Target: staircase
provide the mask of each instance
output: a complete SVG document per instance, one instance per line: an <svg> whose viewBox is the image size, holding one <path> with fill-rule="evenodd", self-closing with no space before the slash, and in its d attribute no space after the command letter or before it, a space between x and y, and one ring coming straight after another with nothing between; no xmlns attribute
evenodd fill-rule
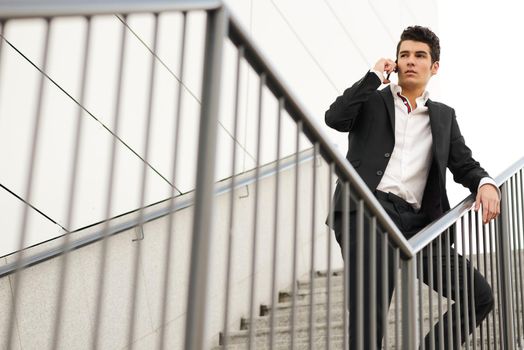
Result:
<svg viewBox="0 0 524 350"><path fill-rule="evenodd" d="M254 336L253 349L263 350L270 349L270 315L274 312L275 332L274 349L279 350L290 349L291 341L292 295L291 290L284 290L279 293L278 303L274 306L264 305L260 306L260 315L254 319ZM314 282L313 308L315 323L313 334L315 349L320 350L327 349L326 338L327 316L327 278L326 273L318 272ZM343 321L343 271L334 271L331 277L331 301L330 348L334 350L343 349L344 334ZM309 317L311 309L310 280L304 280L297 283L296 306L295 349L300 350L310 349L309 342L310 329L309 324ZM241 319L240 331L229 331L227 350L243 350L249 348L249 334L251 325L248 319ZM396 349L395 318L396 309L394 292L388 315L389 326L387 331L388 349ZM424 285L423 290L424 302L424 329L426 333L429 329L429 308L428 287ZM438 322L438 294L434 291L432 298L434 323ZM447 312L447 302L444 298L442 302L442 311ZM477 348L480 348L480 331L477 327ZM398 344L401 349L401 325L399 324ZM490 316L490 332L493 332L492 316ZM221 336L220 345L212 350L223 349ZM399 322L401 322L401 313L399 309ZM484 338L486 332L484 322ZM472 258L476 263L476 257ZM498 312L494 316L498 318ZM494 293L497 288L493 288Z"/></svg>

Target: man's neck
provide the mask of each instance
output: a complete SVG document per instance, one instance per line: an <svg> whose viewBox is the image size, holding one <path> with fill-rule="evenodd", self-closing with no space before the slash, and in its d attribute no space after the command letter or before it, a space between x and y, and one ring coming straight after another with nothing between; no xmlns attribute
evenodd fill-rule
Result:
<svg viewBox="0 0 524 350"><path fill-rule="evenodd" d="M423 87L411 88L402 86L402 95L408 99L412 108L415 109L417 108L416 99L421 96L422 96L425 90L425 86Z"/></svg>

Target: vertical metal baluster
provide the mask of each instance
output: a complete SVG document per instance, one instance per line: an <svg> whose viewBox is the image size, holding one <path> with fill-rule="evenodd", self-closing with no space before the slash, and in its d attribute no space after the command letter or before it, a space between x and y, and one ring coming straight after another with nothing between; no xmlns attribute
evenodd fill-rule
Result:
<svg viewBox="0 0 524 350"><path fill-rule="evenodd" d="M4 348L9 349L11 345L14 331L15 318L18 312L18 303L20 296L19 294L22 286L22 278L20 275L23 255L22 251L26 243L28 215L29 215L29 206L25 205L23 211L19 236L18 249L15 260L15 272L13 275L13 300L9 310L8 330ZM30 155L27 176L25 180L25 196L26 202L30 203L32 198L33 186L33 181L36 177L34 171L37 158L37 154L43 101L45 75L40 73L37 100L34 117L34 122L32 132L32 142L30 150ZM51 18L45 18L46 24L44 38L44 43L42 47L42 72L46 72L47 68L49 41L51 33Z"/></svg>
<svg viewBox="0 0 524 350"><path fill-rule="evenodd" d="M359 199L357 209L356 227L357 233L356 243L357 245L356 255L357 273L356 279L357 289L357 298L356 296L357 304L357 322L356 329L357 349L362 350L364 347L364 316L363 312L364 296L363 292L364 276L364 271L363 267L364 263L364 203L362 199Z"/></svg>
<svg viewBox="0 0 524 350"><path fill-rule="evenodd" d="M86 23L83 58L81 75L79 104L77 107L77 116L74 140L75 144L73 150L71 171L68 198L66 205L67 218L65 227L70 230L73 224L73 218L75 207L77 176L80 150L83 133L83 108L85 97L87 69L90 51L91 17L85 17ZM51 349L57 349L61 333L62 318L65 295L65 289L67 281L69 258L69 253L72 248L70 242L70 235L68 232L64 237L64 241L60 249L63 252L60 258L60 271L58 287L58 291L55 302L56 312L55 324L52 339L52 345Z"/></svg>
<svg viewBox="0 0 524 350"><path fill-rule="evenodd" d="M510 248L514 261L514 266L512 279L514 284L514 291L512 291L514 309L517 326L517 341L519 348L521 345L521 319L520 314L521 306L519 296L519 291L521 288L520 281L518 277L520 268L518 256L518 245L517 238L518 234L517 229L517 223L516 216L517 218L516 207L516 196L515 185L516 175L513 175L510 179L510 188L511 202L510 202L512 217L512 223L511 234L513 242L513 249Z"/></svg>
<svg viewBox="0 0 524 350"><path fill-rule="evenodd" d="M433 243L430 243L426 248L428 259L428 301L429 325L429 329L430 345L429 343L430 350L435 350L435 337L433 323L434 323L433 308L433 299L434 287L433 283L434 279L433 270Z"/></svg>
<svg viewBox="0 0 524 350"><path fill-rule="evenodd" d="M502 349L504 342L504 334L502 318L502 302L501 298L503 293L501 287L501 269L500 262L501 254L498 233L496 230L496 226L494 222L492 222L496 220L492 220L490 223L490 227L492 234L494 237L494 246L497 249L496 254L495 264L497 273L496 277L497 291L498 317L498 324L499 338L498 336L499 341L499 345Z"/></svg>
<svg viewBox="0 0 524 350"><path fill-rule="evenodd" d="M467 266L466 239L465 222L465 218L463 215L460 220L461 222L462 253L462 260L463 280L462 278L463 286L463 308L464 328L463 330L464 334L465 346L466 350L470 350L470 339L469 332L470 334L469 319L468 294L468 275Z"/></svg>
<svg viewBox="0 0 524 350"><path fill-rule="evenodd" d="M148 102L146 114L146 121L144 147L144 162L142 167L141 184L141 190L138 215L138 225L143 225L143 209L145 205L147 181L147 164L149 157L150 142L152 118L152 113L154 93L156 66L156 58L151 54L150 69L150 76L148 88ZM141 238L135 239L136 245L135 255L133 259L133 280L131 296L130 318L128 330L128 345L132 350L134 346L134 341L138 293L138 285L140 265L142 250ZM157 49L158 33L158 14L154 13L154 26L153 45L152 52L156 53Z"/></svg>
<svg viewBox="0 0 524 350"><path fill-rule="evenodd" d="M478 247L482 246L483 257L486 253L485 244L481 241L481 237L480 230L482 226L479 223L479 218L478 211L473 212L474 216L476 239L476 254L477 268L480 273L487 278L484 272L483 274L482 264L482 260L480 256L481 249ZM484 350L485 346L484 345L484 325L487 320L487 316L486 319L479 324L480 330L480 350Z"/></svg>
<svg viewBox="0 0 524 350"><path fill-rule="evenodd" d="M0 80L2 77L2 59L1 61L2 56L4 41L4 37L3 35L6 22L4 19L0 19ZM1 89L0 92L1 94ZM1 88L1 84L0 86Z"/></svg>
<svg viewBox="0 0 524 350"><path fill-rule="evenodd" d="M259 89L257 119L257 149L255 173L254 210L254 220L253 225L251 270L250 297L250 302L249 341L249 350L253 349L256 335L255 332L255 301L256 279L256 268L258 236L259 208L259 190L261 158L262 144L262 127L263 91L266 81L266 73L262 73L260 76Z"/></svg>
<svg viewBox="0 0 524 350"><path fill-rule="evenodd" d="M106 281L105 271L107 262L109 227L110 221L108 220L111 214L113 195L113 188L115 173L115 169L117 161L117 138L114 136L112 139L111 152L109 159L109 175L107 188L105 214L104 218L106 219L103 226L102 235L101 249L99 257L100 261L98 273L98 285L96 294L97 300L93 329L93 333L91 341L92 347L95 350L99 348L100 334L100 330L102 322L103 302L103 293ZM125 14L122 18L121 35L119 55L118 71L116 89L116 98L114 107L113 124L114 135L119 134L120 117L120 113L122 94L123 72L127 38L126 33L127 33L126 26L127 17Z"/></svg>
<svg viewBox="0 0 524 350"><path fill-rule="evenodd" d="M459 265L457 243L458 236L457 234L458 228L458 224L459 223L455 222L454 231L454 278L455 284L454 282L455 296L455 333L457 341L460 343L462 338L461 333L461 307L459 281Z"/></svg>
<svg viewBox="0 0 524 350"><path fill-rule="evenodd" d="M475 213L476 217L476 221L479 226L479 230L482 230L481 238L482 242L483 252L483 274L486 278L489 282L488 269L491 276L492 271L488 267L488 257L490 253L490 248L487 247L489 243L486 237L486 228L483 224L481 220L482 220L481 211L478 211ZM483 340L483 344L486 343L487 350L491 350L491 341L490 320L490 316L492 316L494 312L492 311L487 316L485 320L485 340Z"/></svg>
<svg viewBox="0 0 524 350"><path fill-rule="evenodd" d="M443 290L442 271L442 246L441 235L439 235L437 239L437 279L438 301L438 312L439 332L438 336L439 338L439 349L444 350L444 328L443 317L442 298L443 298L442 294Z"/></svg>
<svg viewBox="0 0 524 350"><path fill-rule="evenodd" d="M369 267L371 272L369 277L370 287L369 297L370 303L370 325L369 323L370 331L370 349L376 349L377 330L376 329L377 320L376 313L376 255L376 238L377 230L376 217L372 215L370 226L369 235L369 260Z"/></svg>
<svg viewBox="0 0 524 350"><path fill-rule="evenodd" d="M207 12L206 34L204 58L204 71L202 83L202 93L198 150L194 213L193 218L193 229L187 303L187 310L185 334L185 349L203 350L204 334L206 333L207 289L210 245L209 238L212 227L216 154L217 128L221 84L220 80L221 74L222 52L227 26L228 15L225 8L221 7Z"/></svg>
<svg viewBox="0 0 524 350"><path fill-rule="evenodd" d="M177 86L178 87L176 97L177 105L175 115L175 130L173 130L174 139L173 140L173 164L171 170L171 182L173 186L171 189L171 197L169 201L170 214L167 219L167 245L164 266L164 282L160 315L160 341L159 348L163 350L166 346L166 338L167 316L169 301L170 290L169 286L171 274L171 258L174 232L173 232L175 216L174 210L175 200L175 181L177 177L178 165L178 159L180 148L179 142L181 125L182 97L182 84L184 81L184 69L186 45L187 17L187 13L182 11L182 41L180 45L180 64L178 70L178 74L179 78ZM234 164L233 169L231 183L231 193L233 193L235 188L234 183L235 179ZM230 237L229 245L227 255L231 256L232 237ZM229 279L226 283L226 300L229 295ZM233 204L230 209L231 220L233 217ZM225 308L226 320L229 307ZM230 269L228 265L227 273L229 278ZM233 155L235 151L233 147Z"/></svg>
<svg viewBox="0 0 524 350"><path fill-rule="evenodd" d="M517 229L518 247L517 251L518 253L519 277L518 275L520 287L519 292L521 304L520 317L524 317L524 281L523 272L524 268L522 258L522 236L523 232L522 227L522 214L524 209L522 200L523 202L522 192L518 190L519 188L519 184L517 179L520 178L520 190L522 190L522 171L517 172L515 180L516 184L515 184L517 207ZM522 339L518 339L520 340L520 346L523 348ZM524 319L522 319L522 326L524 329Z"/></svg>
<svg viewBox="0 0 524 350"><path fill-rule="evenodd" d="M309 345L310 349L314 349L315 327L314 329L315 321L314 293L315 265L315 256L316 242L315 238L316 212L316 194L317 172L318 143L314 143L313 148L312 175L313 179L312 188L312 206L311 229L311 247L310 256L311 254L310 277L311 280L310 285L310 301L309 324Z"/></svg>
<svg viewBox="0 0 524 350"><path fill-rule="evenodd" d="M400 285L399 280L399 263L400 253L398 248L395 248L394 253L394 279L395 301L395 349L399 349L400 343L400 309L401 305L400 300L400 294L401 296L399 285Z"/></svg>
<svg viewBox="0 0 524 350"><path fill-rule="evenodd" d="M497 340L498 320L497 315L500 311L498 300L498 292L499 292L497 283L498 275L498 271L496 268L496 263L498 251L495 253L495 247L493 237L493 232L491 228L492 223L487 223L489 224L484 224L485 229L487 226L487 234L489 239L490 253L490 257L491 285L493 290L495 290L494 294L496 294L494 297L496 298L494 310L492 313L493 321L493 341L494 349L498 348L497 347Z"/></svg>
<svg viewBox="0 0 524 350"><path fill-rule="evenodd" d="M349 233L350 234L349 230L350 220L349 216L350 202L350 195L351 195L349 182L342 182L343 190L343 196L342 229L342 235L344 262L344 305L343 315L344 343L344 349L349 349L349 338L356 336L353 334L349 334L349 314L355 310L350 309L350 285L351 281L350 270ZM353 324L352 332L355 333L355 328Z"/></svg>
<svg viewBox="0 0 524 350"><path fill-rule="evenodd" d="M498 242L498 246L501 251L500 257L501 275L501 283L503 295L503 299L502 303L503 309L503 331L505 347L509 350L514 348L515 337L514 330L515 326L514 319L513 290L511 251L511 242L507 235L511 235L510 208L510 201L511 199L508 180L501 187L502 196L501 205L501 216L495 219L496 223L496 229Z"/></svg>
<svg viewBox="0 0 524 350"><path fill-rule="evenodd" d="M452 285L451 278L452 280L451 271L451 256L450 251L451 247L450 236L450 229L448 228L445 233L446 257L446 278L447 300L447 309L448 327L447 348L452 350L453 346L453 325L452 302Z"/></svg>
<svg viewBox="0 0 524 350"><path fill-rule="evenodd" d="M332 181L334 174L334 164L330 163L329 167L328 186L328 198L329 212L327 232L327 262L328 270L326 283L327 285L327 300L326 321L327 325L326 332L326 349L329 350L331 349L331 286L332 264L332 251L331 247L332 243L332 235L330 231L330 227L333 227L333 223L334 209L332 203L331 197L333 192L332 185Z"/></svg>
<svg viewBox="0 0 524 350"><path fill-rule="evenodd" d="M278 98L277 125L277 136L276 159L276 167L277 171L275 175L275 200L274 221L274 225L273 232L274 230L273 243L273 256L272 279L271 283L272 289L272 304L273 308L277 304L278 300L277 281L276 277L277 273L278 253L278 241L279 203L280 181L280 168L281 146L281 121L282 111L284 107L284 98ZM273 310L270 314L270 340L269 338L270 349L275 348L275 320L276 312ZM329 195L331 195L331 191L328 191ZM328 228L328 234L329 232L329 226Z"/></svg>
<svg viewBox="0 0 524 350"><path fill-rule="evenodd" d="M388 350L388 324L389 326L388 318L389 298L389 279L393 276L389 276L388 269L388 248L388 234L386 230L382 234L382 243L381 247L382 251L382 276L381 276L383 283L385 283L386 287L382 288L382 324L383 342L383 346L384 350Z"/></svg>
<svg viewBox="0 0 524 350"><path fill-rule="evenodd" d="M233 140L232 145L231 184L230 182L229 205L228 241L226 269L225 294L224 314L222 344L223 348L226 349L229 341L229 317L232 264L232 258L235 234L235 201L237 144ZM241 64L244 54L244 47L240 46L237 50L236 76L235 83L234 110L234 124L233 129L234 140L237 140L238 136L239 103L240 86ZM184 11L183 34L183 40L181 53L180 80L182 83L184 50L184 44L186 37L186 14ZM179 88L177 118L178 125L178 113L180 109L181 97L180 93L182 85L179 83ZM278 188L278 159L277 157L277 170L276 175ZM177 133L175 137L178 139L178 132L179 128L177 124L176 129ZM175 160L177 155L178 146L175 150ZM163 335L161 332L162 345L164 344ZM168 300L164 299L164 307ZM176 173L174 169L173 174L175 176ZM278 209L278 200L276 206ZM164 290L167 291L167 286ZM174 177L172 183L174 184Z"/></svg>
<svg viewBox="0 0 524 350"><path fill-rule="evenodd" d="M297 129L296 132L295 166L295 182L294 215L294 231L292 273L293 288L292 289L292 299L291 322L291 344L290 348L294 350L296 345L295 341L296 333L296 308L297 280L297 265L298 243L298 216L299 194L299 163L300 141L300 137L302 133L302 121L298 120L296 124Z"/></svg>
<svg viewBox="0 0 524 350"><path fill-rule="evenodd" d="M472 335L472 346L473 350L477 350L476 317L475 313L476 307L475 297L474 280L474 274L473 251L473 217L471 209L468 213L468 223L469 241L470 275L469 273L470 281L470 307L471 313ZM478 242L475 243L478 244Z"/></svg>
<svg viewBox="0 0 524 350"><path fill-rule="evenodd" d="M423 283L424 276L423 265L423 253L422 251L417 254L419 277L418 275L419 283L419 289L418 293L419 299L418 305L419 311L419 327L420 349L425 350L425 344L424 340L425 336L424 327L424 313Z"/></svg>
<svg viewBox="0 0 524 350"><path fill-rule="evenodd" d="M401 260L402 272L402 285L401 289L402 297L402 341L402 348L405 349L415 350L417 345L416 342L416 312L415 308L416 304L415 295L416 261L414 257L410 258L404 258Z"/></svg>

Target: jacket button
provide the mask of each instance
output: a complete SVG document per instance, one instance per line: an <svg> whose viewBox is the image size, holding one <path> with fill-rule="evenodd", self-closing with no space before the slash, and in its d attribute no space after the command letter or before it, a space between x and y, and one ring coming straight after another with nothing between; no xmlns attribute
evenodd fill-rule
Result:
<svg viewBox="0 0 524 350"><path fill-rule="evenodd" d="M380 170L375 173L379 176L382 176L383 175L383 171Z"/></svg>
<svg viewBox="0 0 524 350"><path fill-rule="evenodd" d="M390 153L386 153L383 155L387 158L391 157L390 156Z"/></svg>

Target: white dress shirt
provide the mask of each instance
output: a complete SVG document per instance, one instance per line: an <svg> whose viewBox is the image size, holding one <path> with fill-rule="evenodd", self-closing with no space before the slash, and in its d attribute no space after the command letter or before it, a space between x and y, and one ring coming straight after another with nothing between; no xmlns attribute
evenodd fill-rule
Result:
<svg viewBox="0 0 524 350"><path fill-rule="evenodd" d="M389 161L377 189L386 193L390 192L404 199L416 209L420 209L430 167L432 160L432 138L428 108L426 104L430 92L426 91L416 99L417 108L413 109L408 99L402 96L402 87L391 82L390 87L394 99L395 115L395 145ZM493 179L486 177L481 179L479 186L489 183L497 187ZM380 72L372 70L382 82L384 78Z"/></svg>

